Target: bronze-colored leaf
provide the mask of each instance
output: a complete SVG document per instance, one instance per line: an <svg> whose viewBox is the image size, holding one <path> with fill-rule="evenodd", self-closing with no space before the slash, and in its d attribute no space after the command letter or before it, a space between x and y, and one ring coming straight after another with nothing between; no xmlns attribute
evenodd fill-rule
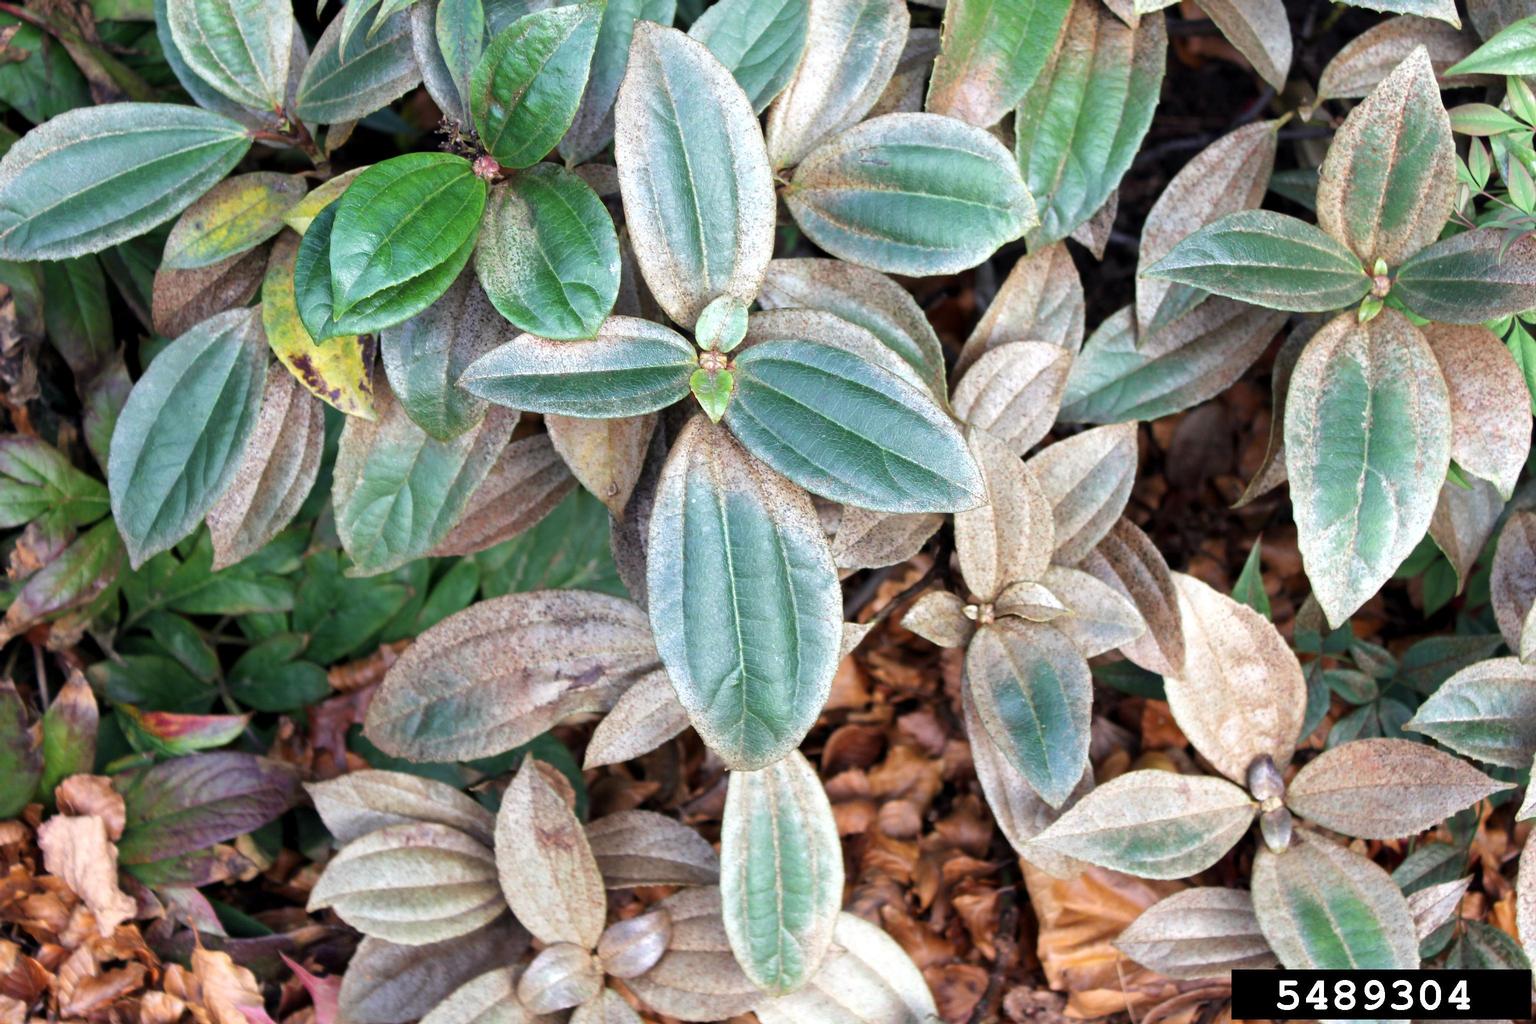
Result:
<svg viewBox="0 0 1536 1024"><path fill-rule="evenodd" d="M1162 555L1142 530L1129 520L1120 518L1094 549L1079 562L1078 567L1119 591L1132 603L1148 627L1141 637L1122 646L1122 651L1133 663L1159 675L1177 674L1185 662L1184 631L1173 577Z"/></svg>
<svg viewBox="0 0 1536 1024"><path fill-rule="evenodd" d="M686 889L661 901L656 907L666 910L672 919L672 940L667 953L651 970L628 981L627 986L653 1011L687 1021L716 1021L748 1011L763 998L762 993L741 970L730 949L721 914L721 896L717 886Z"/></svg>
<svg viewBox="0 0 1536 1024"><path fill-rule="evenodd" d="M446 783L408 773L380 770L363 770L348 773L327 781L309 783L306 787L327 829L338 844L345 844L382 828L414 822L438 823L461 831L489 846L493 842L494 816L473 799Z"/></svg>
<svg viewBox="0 0 1536 1024"><path fill-rule="evenodd" d="M1083 570L1052 565L1043 577L1042 583L1065 607L1068 613L1052 620L1056 629L1068 637L1085 657L1093 657L1135 641L1147 631L1147 625L1132 602L1115 588Z"/></svg>
<svg viewBox="0 0 1536 1024"><path fill-rule="evenodd" d="M531 757L526 759L502 798L495 831L495 862L503 893L516 918L537 938L546 944L573 943L584 951L595 947L603 931L607 907L602 875L580 824L562 796L550 785Z"/></svg>
<svg viewBox="0 0 1536 1024"><path fill-rule="evenodd" d="M1469 55L1477 45L1473 34L1439 20L1402 14L1372 26L1346 43L1326 65L1318 81L1316 104L1331 99L1365 97L1420 45L1424 47L1443 89L1471 84L1468 78L1460 76L1447 78L1443 72Z"/></svg>
<svg viewBox="0 0 1536 1024"><path fill-rule="evenodd" d="M1471 477L1466 488L1448 480L1442 487L1429 528L1430 535L1456 571L1458 593L1464 590L1476 562L1490 539L1505 505L1495 485L1480 477Z"/></svg>
<svg viewBox="0 0 1536 1024"><path fill-rule="evenodd" d="M651 752L687 728L688 718L663 670L659 669L638 679L613 705L609 712L594 730L585 751L583 767L589 769L630 760Z"/></svg>
<svg viewBox="0 0 1536 1024"><path fill-rule="evenodd" d="M1052 506L1055 525L1055 553L1052 560L1063 565L1075 565L1099 543L1120 516L1129 497L1137 467L1137 428L1134 422L1094 428L1050 445L1026 462Z"/></svg>
<svg viewBox="0 0 1536 1024"><path fill-rule="evenodd" d="M1011 582L1040 580L1054 551L1054 524L1051 505L1031 472L1006 443L981 430L973 429L968 432L969 446L981 470L988 494L988 503L954 515L955 545L965 585L983 602L990 602Z"/></svg>
<svg viewBox="0 0 1536 1024"><path fill-rule="evenodd" d="M1259 927L1249 892L1242 890L1202 886L1175 893L1143 912L1113 944L1135 962L1172 978L1192 979L1229 977L1232 970L1276 967L1277 961Z"/></svg>
<svg viewBox="0 0 1536 1024"><path fill-rule="evenodd" d="M197 324L218 313L246 304L256 294L265 273L269 246L262 245L211 265L189 270L177 270L162 266L155 274L152 292L152 318L156 332L168 338L178 337Z"/></svg>
<svg viewBox="0 0 1536 1024"><path fill-rule="evenodd" d="M952 403L957 417L969 425L985 431L1006 442L1014 452L1022 456L1042 438L1054 423L1073 361L1072 352L1046 342L1022 341L1000 345L985 352L956 383Z"/></svg>
<svg viewBox="0 0 1536 1024"><path fill-rule="evenodd" d="M837 530L832 539L832 554L838 569L843 572L869 568L877 568L904 562L916 555L944 523L944 515L932 513L891 513L870 511L852 506L844 506L839 520Z"/></svg>
<svg viewBox="0 0 1536 1024"><path fill-rule="evenodd" d="M1500 631L1510 649L1518 652L1521 648L1522 628L1527 615L1536 600L1536 512L1522 510L1510 515L1501 532L1492 564L1490 580L1490 598Z"/></svg>
<svg viewBox="0 0 1536 1024"><path fill-rule="evenodd" d="M1462 470L1494 483L1503 499L1508 500L1529 454L1532 422L1530 394L1520 367L1509 350L1492 331L1483 326L1430 323L1421 329L1444 375L1451 406L1451 457Z"/></svg>
<svg viewBox="0 0 1536 1024"><path fill-rule="evenodd" d="M656 423L656 414L612 419L584 419L551 414L544 417L549 439L577 480L604 503L614 516L621 516L639 477Z"/></svg>
<svg viewBox="0 0 1536 1024"><path fill-rule="evenodd" d="M339 1003L344 1019L359 1024L401 1024L420 1019L461 986L488 971L520 958L528 946L528 934L508 914L497 922L460 937L420 946L404 946L373 938L364 938L342 978Z"/></svg>
<svg viewBox="0 0 1536 1024"><path fill-rule="evenodd" d="M430 553L435 556L469 555L486 549L511 538L536 525L574 489L577 482L551 442L552 434L539 434L513 441L505 447L480 484L470 495L462 517Z"/></svg>
<svg viewBox="0 0 1536 1024"><path fill-rule="evenodd" d="M1008 342L1030 340L1047 342L1075 353L1081 348L1085 333L1085 298L1079 274L1065 243L1057 242L1033 252L1017 261L1002 286L965 343L954 371L957 377L967 371L985 352Z"/></svg>
<svg viewBox="0 0 1536 1024"><path fill-rule="evenodd" d="M964 615L964 600L946 590L930 590L922 595L902 618L902 626L941 647L962 647L968 643L975 629L975 623Z"/></svg>
<svg viewBox="0 0 1536 1024"><path fill-rule="evenodd" d="M719 859L711 845L692 829L666 816L651 811L631 810L608 815L589 824L586 831L588 840L601 868L604 883L609 889L658 885L712 886L719 878Z"/></svg>

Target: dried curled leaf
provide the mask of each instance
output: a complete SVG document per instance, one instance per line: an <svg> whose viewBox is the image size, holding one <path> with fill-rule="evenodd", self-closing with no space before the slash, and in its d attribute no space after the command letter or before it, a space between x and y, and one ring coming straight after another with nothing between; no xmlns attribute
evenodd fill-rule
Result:
<svg viewBox="0 0 1536 1024"><path fill-rule="evenodd" d="M49 874L57 876L89 909L94 917L99 935L110 936L119 924L135 916L137 903L119 888L117 871L118 853L109 836L106 819L95 814L79 815L57 814L43 823L37 831L37 844L43 855L45 868Z"/></svg>
<svg viewBox="0 0 1536 1024"><path fill-rule="evenodd" d="M1277 962L1259 926L1248 891L1202 886L1175 893L1143 912L1116 940L1114 946L1141 965L1176 979L1227 978L1232 970L1275 967Z"/></svg>
<svg viewBox="0 0 1536 1024"><path fill-rule="evenodd" d="M583 765L585 769L620 763L649 753L688 728L688 718L664 670L658 670L639 678L614 704L609 713L594 730L586 748Z"/></svg>
<svg viewBox="0 0 1536 1024"><path fill-rule="evenodd" d="M602 875L581 825L561 794L555 790L531 757L526 759L504 795L497 818L495 834L495 865L505 899L516 917L534 936L546 944L571 943L588 950L595 947L603 931L607 906Z"/></svg>

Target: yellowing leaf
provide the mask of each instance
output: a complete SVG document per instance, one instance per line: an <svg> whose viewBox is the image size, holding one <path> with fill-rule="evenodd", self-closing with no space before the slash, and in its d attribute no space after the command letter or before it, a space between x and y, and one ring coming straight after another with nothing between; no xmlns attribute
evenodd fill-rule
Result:
<svg viewBox="0 0 1536 1024"><path fill-rule="evenodd" d="M299 245L298 236L283 234L274 245L262 290L262 318L268 342L274 353L304 387L317 397L344 413L370 419L375 417L371 379L374 345L363 345L357 336L343 335L315 342L299 318L294 291L294 267Z"/></svg>

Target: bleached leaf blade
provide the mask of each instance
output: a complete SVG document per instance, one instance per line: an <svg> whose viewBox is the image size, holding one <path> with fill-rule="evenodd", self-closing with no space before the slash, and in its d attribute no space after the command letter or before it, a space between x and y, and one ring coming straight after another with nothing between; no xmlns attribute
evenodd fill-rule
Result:
<svg viewBox="0 0 1536 1024"><path fill-rule="evenodd" d="M1439 687L1420 707L1404 729L1424 734L1466 757L1510 768L1525 768L1536 754L1536 669L1512 657L1486 660L1458 672Z"/></svg>
<svg viewBox="0 0 1536 1024"><path fill-rule="evenodd" d="M1094 549L1077 565L1127 597L1147 625L1146 633L1121 647L1122 652L1135 664L1162 676L1178 675L1185 662L1186 641L1174 578L1161 553L1143 531L1128 519L1120 518Z"/></svg>
<svg viewBox="0 0 1536 1024"><path fill-rule="evenodd" d="M1071 566L1079 562L1104 536L1120 516L1129 497L1137 467L1137 428L1135 422L1097 427L1053 444L1026 462L1052 506L1055 525L1055 563Z"/></svg>
<svg viewBox="0 0 1536 1024"><path fill-rule="evenodd" d="M436 823L459 830L488 846L493 842L494 816L466 794L443 782L402 772L369 769L348 773L326 781L308 783L306 787L322 820L337 843L345 844L383 828L414 822Z"/></svg>
<svg viewBox="0 0 1536 1024"><path fill-rule="evenodd" d="M670 914L673 927L672 940L667 952L653 968L625 983L653 1011L687 1021L714 1021L748 1011L762 1001L763 994L742 971L733 956L721 916L721 893L715 886L688 888L655 904Z"/></svg>
<svg viewBox="0 0 1536 1024"><path fill-rule="evenodd" d="M1045 436L1054 422L1075 360L1069 350L1045 342L1022 341L1003 344L984 353L956 382L952 403L957 418L1005 442L1016 454L1023 455Z"/></svg>
<svg viewBox="0 0 1536 1024"><path fill-rule="evenodd" d="M850 913L839 913L833 934L833 945L820 970L802 990L761 1003L754 1010L762 1024L803 1024L807 1021L837 1021L841 1024L926 1024L937 1017L937 1010L926 980L906 952L884 930Z"/></svg>
<svg viewBox="0 0 1536 1024"><path fill-rule="evenodd" d="M1213 887L1196 887L1170 895L1146 910L1114 941L1114 946L1137 963L1169 977L1187 980L1228 977L1233 969L1258 969L1276 966L1277 961L1259 927L1251 896L1247 891Z"/></svg>
<svg viewBox="0 0 1536 1024"><path fill-rule="evenodd" d="M999 122L1020 100L1050 60L1052 48L1071 7L1071 0L1010 0L1001 4L983 0L949 0L945 7L941 51L935 61L925 107L930 112L948 115L985 128Z"/></svg>
<svg viewBox="0 0 1536 1024"><path fill-rule="evenodd" d="M567 942L591 949L596 946L605 922L607 905L601 872L581 825L562 795L547 782L536 761L528 756L503 796L495 831L495 862L503 896L519 922L546 945Z"/></svg>
<svg viewBox="0 0 1536 1024"><path fill-rule="evenodd" d="M641 810L629 810L607 815L590 823L586 830L588 841L601 869L605 885L609 888L668 885L683 886L710 886L719 882L720 862L711 844L691 828L656 812Z"/></svg>
<svg viewBox="0 0 1536 1024"><path fill-rule="evenodd" d="M1530 449L1531 425L1531 398L1521 370L1509 349L1487 327L1430 324L1421 329L1439 365L1448 390L1451 414L1450 456L1461 469L1493 483L1504 500L1510 499Z"/></svg>
<svg viewBox="0 0 1536 1024"><path fill-rule="evenodd" d="M1009 342L1027 340L1048 342L1075 353L1082 347L1085 330L1085 299L1081 279L1066 245L1058 242L1031 252L1017 261L966 342L955 367L955 377L959 377L987 351Z"/></svg>
<svg viewBox="0 0 1536 1024"><path fill-rule="evenodd" d="M1006 444L982 430L969 431L969 445L986 482L987 503L954 516L955 543L962 574L968 588L983 601L992 601L1009 584L1020 581L1037 581L1044 575L1054 548L1054 525L1050 502L1029 470Z"/></svg>

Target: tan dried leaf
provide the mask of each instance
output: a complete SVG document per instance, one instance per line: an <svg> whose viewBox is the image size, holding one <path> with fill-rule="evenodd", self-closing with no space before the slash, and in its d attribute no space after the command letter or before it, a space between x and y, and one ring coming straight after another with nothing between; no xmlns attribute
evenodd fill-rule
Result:
<svg viewBox="0 0 1536 1024"><path fill-rule="evenodd" d="M414 822L435 823L459 830L488 846L493 843L495 822L493 815L476 801L453 787L435 780L402 772L379 770L364 770L349 773L328 781L308 783L306 787L323 822L338 844L345 844L382 828Z"/></svg>
<svg viewBox="0 0 1536 1024"><path fill-rule="evenodd" d="M1520 651L1524 620L1536 601L1536 511L1523 510L1512 513L1503 527L1495 550L1490 579L1490 598L1498 625L1506 643L1512 650Z"/></svg>
<svg viewBox="0 0 1536 1024"><path fill-rule="evenodd" d="M603 420L587 419L546 414L544 420L550 441L578 481L605 504L613 515L621 516L639 477L657 420L656 414Z"/></svg>
<svg viewBox="0 0 1536 1024"><path fill-rule="evenodd" d="M879 927L849 913L839 913L833 934L833 945L823 965L807 986L796 992L768 1000L754 1009L762 1024L806 1024L813 1021L836 1021L840 1024L930 1024L938 1015L932 994L921 972L900 945Z"/></svg>
<svg viewBox="0 0 1536 1024"><path fill-rule="evenodd" d="M672 929L670 913L663 909L657 909L638 916L617 922L606 929L597 945L597 953L607 974L620 979L632 978L647 971L657 963L670 944Z"/></svg>
<svg viewBox="0 0 1536 1024"><path fill-rule="evenodd" d="M982 472L988 499L987 503L954 515L955 544L962 575L967 586L983 602L991 602L1010 582L1039 580L1047 568L1055 548L1052 506L1031 472L1007 443L978 428L968 431L968 444Z"/></svg>
<svg viewBox="0 0 1536 1024"><path fill-rule="evenodd" d="M1055 553L1052 560L1058 564L1075 565L1099 543L1120 516L1129 497L1137 468L1137 427L1134 422L1097 427L1050 445L1026 463L1052 505L1055 528Z"/></svg>
<svg viewBox="0 0 1536 1024"><path fill-rule="evenodd" d="M993 605L997 615L1011 615L1034 622L1053 622L1072 613L1058 596L1042 583L1025 581L1011 584L999 595Z"/></svg>
<svg viewBox="0 0 1536 1024"><path fill-rule="evenodd" d="M1469 76L1446 77L1443 72L1469 55L1477 45L1476 37L1464 29L1458 29L1440 20L1402 14L1372 26L1345 44L1326 65L1318 81L1316 104L1332 99L1365 97L1417 47L1424 46L1443 89L1471 84Z"/></svg>
<svg viewBox="0 0 1536 1024"><path fill-rule="evenodd" d="M1277 966L1277 961L1259 927L1249 892L1242 890L1202 886L1172 894L1142 913L1117 939L1113 945L1137 963L1169 977L1184 980L1229 977L1232 969L1257 969Z"/></svg>
<svg viewBox="0 0 1536 1024"><path fill-rule="evenodd" d="M74 816L59 814L42 823L37 832L38 847L42 851L46 872L60 878L94 915L98 932L103 936L110 936L119 924L131 918L136 913L136 903L119 888L117 877L117 850L110 840L107 821L98 815Z"/></svg>
<svg viewBox="0 0 1536 1024"><path fill-rule="evenodd" d="M944 523L944 515L931 513L892 513L872 511L845 505L832 541L833 559L839 570L848 571L899 564L915 556Z"/></svg>
<svg viewBox="0 0 1536 1024"><path fill-rule="evenodd" d="M59 812L64 815L101 817L106 825L108 838L114 842L121 837L126 821L125 800L113 787L109 778L104 776L80 774L67 777L59 783L54 792L54 799ZM51 707L57 706L58 700L64 696L62 692Z"/></svg>
<svg viewBox="0 0 1536 1024"><path fill-rule="evenodd" d="M257 552L290 522L302 506L316 480L324 450L325 423L322 403L314 400L282 364L273 364L269 369L257 422L233 482L206 515L214 551L213 567L215 571L234 564Z"/></svg>
<svg viewBox="0 0 1536 1024"><path fill-rule="evenodd" d="M642 1019L618 993L611 989L604 989L598 996L576 1008L569 1019L569 1024L643 1024Z"/></svg>
<svg viewBox="0 0 1536 1024"><path fill-rule="evenodd" d="M504 795L496 824L495 861L505 899L519 921L536 937L547 944L572 943L586 950L595 947L603 931L607 907L602 874L580 823L559 793L550 786L531 758L527 758Z"/></svg>
<svg viewBox="0 0 1536 1024"><path fill-rule="evenodd" d="M1423 831L1511 785L1491 778L1461 759L1422 743L1399 739L1381 738L1357 740L1329 749L1301 768L1288 788L1284 799L1293 812L1336 832L1360 838L1385 839L1404 837Z"/></svg>
<svg viewBox="0 0 1536 1024"><path fill-rule="evenodd" d="M1081 349L1085 334L1085 298L1079 274L1065 243L1057 242L1031 253L1017 261L965 344L954 371L957 377L967 371L984 353L1005 343L1029 340L1046 342L1075 353Z"/></svg>
<svg viewBox="0 0 1536 1024"><path fill-rule="evenodd" d="M1475 564L1491 537L1505 504L1494 484L1479 477L1471 477L1466 488L1449 481L1442 485L1429 529L1430 535L1456 571L1458 594L1464 589Z"/></svg>
<svg viewBox="0 0 1536 1024"><path fill-rule="evenodd" d="M742 972L730 949L721 914L721 894L715 886L684 889L656 904L672 918L673 933L668 951L652 969L628 981L627 985L650 1010L686 1021L719 1021L748 1011L762 1000L763 994Z"/></svg>
<svg viewBox="0 0 1536 1024"><path fill-rule="evenodd" d="M1257 757L1268 754L1281 770L1290 762L1299 736L1307 701L1305 681L1297 658L1275 627L1258 613L1189 575L1174 573L1187 651L1182 671L1165 679L1166 696L1176 722L1199 753L1223 774L1239 784L1246 784L1248 768Z"/></svg>
<svg viewBox="0 0 1536 1024"><path fill-rule="evenodd" d="M1287 481L1287 472L1284 457L1284 416L1291 374L1306 342L1325 322L1321 317L1306 319L1292 329L1276 354L1271 373L1271 406L1269 436L1262 463L1232 508L1241 508Z"/></svg>
<svg viewBox="0 0 1536 1024"><path fill-rule="evenodd" d="M197 948L191 952L190 965L199 986L202 1004L212 1018L213 1024L251 1024L255 1021L271 1020L266 1014L260 985L251 971L236 964L228 953Z"/></svg>
<svg viewBox="0 0 1536 1024"><path fill-rule="evenodd" d="M496 861L487 845L456 829L441 824L414 822L377 829L348 844L330 861L309 895L309 911L330 908L364 934L406 945L433 943L467 934L505 914L506 907L496 883Z"/></svg>
<svg viewBox="0 0 1536 1024"><path fill-rule="evenodd" d="M670 818L651 811L631 810L608 815L589 824L586 831L588 841L600 867L604 883L610 888L630 888L638 886L667 885L710 886L719 881L719 859L711 845L692 829Z"/></svg>
<svg viewBox="0 0 1536 1024"><path fill-rule="evenodd" d="M945 590L935 589L924 593L903 616L901 623L903 627L941 647L962 647L967 644L975 630L975 623L964 614L965 603L961 598Z"/></svg>
<svg viewBox="0 0 1536 1024"><path fill-rule="evenodd" d="M535 1014L554 1014L586 1002L601 993L604 978L601 966L594 954L581 946L567 942L558 942L543 949L520 975L517 985L517 997L526 1008Z"/></svg>
<svg viewBox="0 0 1536 1024"><path fill-rule="evenodd" d="M1117 590L1131 602L1147 625L1147 630L1141 637L1122 646L1122 653L1135 664L1159 675L1176 674L1184 663L1185 653L1184 631L1173 576L1162 555L1142 530L1129 520L1120 518L1095 548L1079 562L1078 567Z"/></svg>
<svg viewBox="0 0 1536 1024"><path fill-rule="evenodd" d="M921 111L934 60L940 49L941 34L938 29L924 28L912 28L891 80L867 116L873 118L889 113Z"/></svg>
<svg viewBox="0 0 1536 1024"><path fill-rule="evenodd" d="M1508 501L1529 453L1532 421L1530 395L1521 370L1507 346L1491 331L1480 325L1456 325L1432 323L1420 328L1443 372L1450 399L1452 418L1451 457L1463 470L1494 483L1502 497Z"/></svg>
<svg viewBox="0 0 1536 1024"><path fill-rule="evenodd" d="M1522 855L1516 886L1516 910L1517 928L1528 956L1536 954L1536 858Z"/></svg>
<svg viewBox="0 0 1536 1024"><path fill-rule="evenodd" d="M1421 943L1456 916L1472 879L1468 877L1433 885L1409 894L1407 900L1414 921L1416 937Z"/></svg>
<svg viewBox="0 0 1536 1024"><path fill-rule="evenodd" d="M538 523L576 487L577 481L551 442L551 435L539 434L513 441L504 448L480 484L471 495L461 518L431 552L432 556L457 556L473 554L512 538Z"/></svg>
<svg viewBox="0 0 1536 1024"><path fill-rule="evenodd" d="M1225 37L1248 60L1263 79L1278 91L1284 90L1292 58L1292 44L1289 19L1283 0L1202 0L1200 7L1215 23Z"/></svg>
<svg viewBox="0 0 1536 1024"><path fill-rule="evenodd" d="M1043 577L1042 583L1065 607L1069 613L1052 620L1054 627L1068 637L1086 657L1093 657L1135 641L1147 631L1147 624L1131 601L1112 586L1083 570L1051 565Z"/></svg>
<svg viewBox="0 0 1536 1024"><path fill-rule="evenodd" d="M1118 211L1119 199L1119 190L1117 186L1109 195L1101 207L1087 219L1073 229L1069 237L1089 250L1098 261L1103 259ZM1160 53L1163 47L1159 45L1155 49Z"/></svg>
<svg viewBox="0 0 1536 1024"><path fill-rule="evenodd" d="M1073 361L1072 352L1047 342L1021 341L1000 345L984 353L956 383L952 403L957 417L974 428L982 429L1008 444L1015 453L1023 455L1046 435L1055 420Z"/></svg>
<svg viewBox="0 0 1536 1024"><path fill-rule="evenodd" d="M587 769L624 762L647 754L682 732L688 725L688 719L664 670L659 669L640 678L615 702L609 712L594 730L585 752L583 766Z"/></svg>

